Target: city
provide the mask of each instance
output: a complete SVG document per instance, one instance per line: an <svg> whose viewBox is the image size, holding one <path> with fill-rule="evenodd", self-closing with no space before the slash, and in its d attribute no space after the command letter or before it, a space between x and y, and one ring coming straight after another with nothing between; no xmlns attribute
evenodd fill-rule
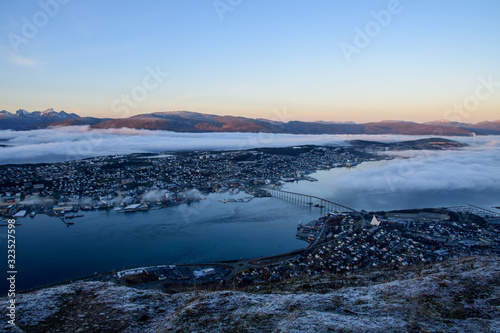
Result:
<svg viewBox="0 0 500 333"><path fill-rule="evenodd" d="M230 190L241 190L253 195L267 195L258 189L264 185L278 185L299 180L316 181L309 175L318 170L342 167L354 167L361 162L390 159L394 157L379 154L379 151L422 149L452 149L465 146L455 141L437 138L386 144L367 141L345 146L300 146L284 148L265 148L237 151L211 151L170 153L158 155L148 154L135 154L98 157L66 162L49 164L5 165L0 166L0 211L4 217L12 216L21 211L21 215L41 212L52 214L55 207L58 212L97 209L123 208L135 204L142 204L142 209L167 207L171 205L201 199L200 194L186 193L192 188L202 193L223 192Z"/></svg>
<svg viewBox="0 0 500 333"><path fill-rule="evenodd" d="M305 238L310 244L305 249L274 256L209 263L153 266L95 275L78 281L104 281L144 289L157 289L171 293L182 292L195 289L220 290L235 288L246 290L266 290L276 284L317 276L343 276L363 271L378 269L398 270L408 266L427 264L444 261L451 258L500 254L500 214L471 206L462 206L443 209L430 209L403 211L368 213L328 213L314 221L298 226L297 237L304 238L304 226L309 229Z"/></svg>
<svg viewBox="0 0 500 333"><path fill-rule="evenodd" d="M194 332L485 332L500 332L500 91L499 2L382 0L378 1L254 1L232 0L192 1L100 1L38 0L0 2L0 73L0 222L3 277L0 282L0 332L116 332L139 333Z"/></svg>
<svg viewBox="0 0 500 333"><path fill-rule="evenodd" d="M138 210L158 209L203 199L203 195L215 192L247 192L246 198L223 200L229 202L244 202L255 197L272 196L285 182L304 181L315 182L310 175L317 170L344 167L354 167L362 162L393 158L376 152L392 150L418 149L422 144L425 149L454 149L461 145L435 139L416 142L385 145L369 142L357 142L351 147L305 146L282 148L265 148L241 151L212 151L172 153L158 155L140 154L101 157L51 164L2 166L2 213L4 217L21 217L43 213L60 218L69 226L76 212L99 209L113 209L117 212L132 212ZM188 291L193 287L214 289L263 287L268 284L325 274L346 274L383 267L391 269L446 260L453 257L494 254L500 253L500 214L477 207L468 206L402 211L380 212L355 211L341 206L324 206L325 201L321 199L313 204L313 196L300 202L317 210L319 218L313 221L304 221L297 226L297 238L310 243L303 249L270 257L251 258L221 262L153 266L95 274L80 281L105 281L145 289L158 289L170 292ZM340 210L329 211L333 207Z"/></svg>
<svg viewBox="0 0 500 333"><path fill-rule="evenodd" d="M59 211L72 210L106 209L142 203L153 208L164 207L192 200L199 200L200 196L187 196L186 191L195 189L202 193L223 192L230 190L241 190L253 195L263 195L258 186L301 180L315 181L308 175L317 170L339 167L350 167L367 160L374 160L388 157L377 157L355 149L335 147L302 146L286 148L274 148L227 152L191 152L162 155L135 154L123 156L107 156L60 163L33 165L11 165L1 166L0 207L4 216L12 216L20 210L51 213L54 207Z"/></svg>

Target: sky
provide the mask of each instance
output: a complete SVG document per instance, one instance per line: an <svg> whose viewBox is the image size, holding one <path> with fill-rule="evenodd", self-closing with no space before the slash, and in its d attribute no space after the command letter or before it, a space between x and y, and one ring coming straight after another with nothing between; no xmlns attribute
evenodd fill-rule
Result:
<svg viewBox="0 0 500 333"><path fill-rule="evenodd" d="M130 1L58 0L23 1L3 0L0 5L0 108L12 112L21 108L31 111L53 108L85 116L118 118L153 112L184 110L213 114L233 115L282 121L363 121L400 120L421 122L442 119L471 123L499 120L500 98L500 2L491 0L440 2L428 0L353 1L239 0Z"/></svg>

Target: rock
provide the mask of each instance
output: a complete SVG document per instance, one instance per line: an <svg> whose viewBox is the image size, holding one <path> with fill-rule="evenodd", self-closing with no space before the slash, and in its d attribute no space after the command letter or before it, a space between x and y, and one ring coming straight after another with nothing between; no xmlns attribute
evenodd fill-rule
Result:
<svg viewBox="0 0 500 333"><path fill-rule="evenodd" d="M349 275L349 286L331 283L340 277L333 275L327 275L307 280L308 291L301 291L304 281L298 280L266 285L267 293L252 288L252 292L234 291L183 293L168 295L159 291L134 289L109 283L95 282L78 283L50 288L19 295L17 301L16 323L19 328L18 332L92 332L96 331L111 332L207 332L211 331L312 332L335 331L365 332L443 331L466 332L494 332L500 325L500 276L500 259L496 256L453 259L419 268L408 267L397 271L380 270ZM3 296L0 300L0 317L4 320L7 299ZM373 282L373 276L377 277L377 282Z"/></svg>

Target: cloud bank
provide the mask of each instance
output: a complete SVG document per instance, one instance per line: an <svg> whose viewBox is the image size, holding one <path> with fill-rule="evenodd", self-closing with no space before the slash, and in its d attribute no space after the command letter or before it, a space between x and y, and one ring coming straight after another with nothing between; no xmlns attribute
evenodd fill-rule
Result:
<svg viewBox="0 0 500 333"><path fill-rule="evenodd" d="M406 190L420 191L431 188L437 190L481 190L489 188L500 189L500 150L498 146L478 145L476 147L454 151L411 151L394 153L390 154L403 157L384 162L382 166L371 168L356 170L332 181L331 185L340 190L345 189L360 189L368 187L375 189L382 193Z"/></svg>
<svg viewBox="0 0 500 333"><path fill-rule="evenodd" d="M411 201L418 197L424 206L431 206L434 201L442 202L446 195L450 202L457 203L457 198L470 204L472 199L500 203L500 136L481 136L476 139L466 137L453 137L452 139L470 144L466 148L449 151L422 151L390 152L386 153L397 157L393 160L370 163L364 163L350 170L340 169L331 170L320 183L303 183L287 185L287 189L326 198L356 208L384 207L385 202L402 208L417 206ZM0 148L0 164L53 162L80 159L89 157L142 152L155 153L189 150L212 150L249 149L257 147L275 147L308 144L344 144L348 140L361 139L386 142L417 139L422 137L395 135L303 135L239 133L183 133L130 129L116 129L96 130L90 129L86 126L78 126L26 131L0 131L0 144L9 146ZM155 201L165 193L152 193L146 199ZM410 193L420 193L417 197Z"/></svg>
<svg viewBox="0 0 500 333"><path fill-rule="evenodd" d="M21 163L55 162L107 155L138 153L156 153L168 151L249 149L259 147L275 147L305 144L338 144L346 140L357 139L364 139L381 141L408 140L412 138L407 136L396 136L338 135L301 135L254 133L179 133L173 132L130 129L113 129L99 130L91 129L87 126L74 126L25 131L14 131L6 130L0 131L0 144L10 146L0 148L0 164Z"/></svg>
<svg viewBox="0 0 500 333"><path fill-rule="evenodd" d="M321 172L317 175L322 181L313 186L306 184L293 184L285 186L287 190L312 194L332 200L356 209L380 210L401 209L412 207L430 207L468 204L476 204L486 206L500 205L500 146L498 142L498 137L478 137L476 143L468 142L471 146L457 150L448 150L387 152L396 159L385 161L363 163L355 168L348 170L344 169Z"/></svg>
<svg viewBox="0 0 500 333"><path fill-rule="evenodd" d="M57 202L54 200L49 198L41 197L37 195L32 195L27 197L19 203L22 205L27 206L47 206L55 204Z"/></svg>

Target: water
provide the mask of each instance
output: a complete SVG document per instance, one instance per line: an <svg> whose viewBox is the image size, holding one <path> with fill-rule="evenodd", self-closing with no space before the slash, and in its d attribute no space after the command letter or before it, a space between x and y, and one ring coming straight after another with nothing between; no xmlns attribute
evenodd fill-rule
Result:
<svg viewBox="0 0 500 333"><path fill-rule="evenodd" d="M273 255L305 247L308 243L295 239L296 226L300 219L305 222L322 216L320 210L309 206L303 207L275 198L257 198L247 203L223 203L218 201L230 194L210 194L207 199L196 203L159 210L126 214L112 211L85 212L85 217L74 219L74 225L67 227L59 219L38 214L33 220L28 217L17 220L23 225L16 227L17 291L90 275L94 273L150 265L215 261ZM414 208L441 207L471 204L486 208L500 207L500 147L495 139L487 136L467 148L455 151L435 151L397 152L411 158L363 163L352 169L339 168L312 174L319 182L286 183L283 190L318 196L358 210L375 211ZM0 248L7 249L7 227L0 227ZM5 273L7 261L5 256L0 266ZM6 280L2 278L1 293L6 289Z"/></svg>
<svg viewBox="0 0 500 333"><path fill-rule="evenodd" d="M302 207L275 198L256 198L247 203L223 203L218 201L229 195L210 194L208 198L197 203L144 212L126 213L117 213L113 211L102 211L84 212L84 217L73 219L74 224L68 227L57 218L41 214L32 219L28 217L17 219L21 225L16 228L17 291L90 275L94 273L150 265L216 261L273 255L287 252L307 246L306 242L296 239L296 226L300 219L305 222L322 216L318 208ZM6 247L6 227L2 227L1 247ZM1 290L6 290L4 283Z"/></svg>
<svg viewBox="0 0 500 333"><path fill-rule="evenodd" d="M485 173L479 175L475 174L472 183L467 176L468 172L462 170L463 176L455 177L452 170L445 170L436 178L424 177L425 171L419 170L407 175L401 175L392 172L392 166L402 162L397 160L385 161L365 162L353 168L337 168L329 170L322 170L310 175L319 180L316 182L304 182L286 183L282 190L317 196L346 206L356 210L377 211L385 211L401 209L446 207L470 204L485 208L500 207L500 191L499 184L492 178L498 175ZM496 162L496 167L500 174L500 163Z"/></svg>

